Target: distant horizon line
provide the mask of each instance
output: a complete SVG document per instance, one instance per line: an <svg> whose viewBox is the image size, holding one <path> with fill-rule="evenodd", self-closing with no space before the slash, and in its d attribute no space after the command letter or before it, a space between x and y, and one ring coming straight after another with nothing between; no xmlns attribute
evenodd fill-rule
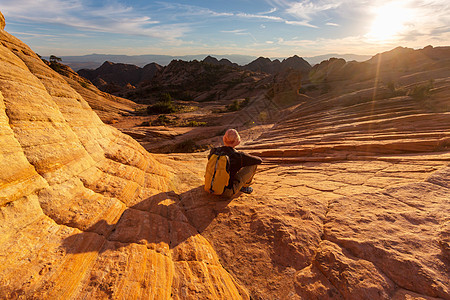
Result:
<svg viewBox="0 0 450 300"><path fill-rule="evenodd" d="M49 57L53 55L60 57L73 57L96 56L94 55L103 56L125 56L129 57L148 56L178 57L201 56L206 56L204 57L210 56L218 58L214 56L222 56L220 57L231 56L252 57L259 58L259 57L275 59L290 58L288 57L298 56L303 58L308 57L308 58L312 57L316 57L332 55L337 55L346 56L350 55L355 56L373 56L377 54L366 54L344 53L331 52L317 55L302 56L298 54L293 54L289 56L271 56L238 54L219 54L215 53L185 54L176 55L164 54L156 54L152 53L146 54L122 54L100 53L95 53L75 55L54 55L56 54L40 55L43 57ZM421 49L420 47L416 49Z"/></svg>
<svg viewBox="0 0 450 300"><path fill-rule="evenodd" d="M398 45L398 46L391 48L391 49L379 52L367 54L351 53L345 53L331 52L322 54L314 55L307 55L305 56L295 53L288 56L266 56L260 55L234 54L230 53L226 54L209 53L189 54L157 54L153 53L143 54L123 54L101 53L95 53L72 55L59 54L55 56L66 57L71 57L98 56L125 56L129 57L150 56L173 57L181 57L204 56L211 56L217 58L216 56L224 57L229 56L252 57L257 58L264 57L262 58L279 59L283 59L295 56L296 55L302 58L313 58L332 55L347 56L360 56L365 57L369 56L372 57L380 53L387 52L391 51L397 48L407 48L415 50L419 50L424 48L430 46L434 48L445 47L450 47L450 46L435 46L429 45L417 47L415 48ZM47 55L40 55L43 57L49 57L56 54L49 54Z"/></svg>

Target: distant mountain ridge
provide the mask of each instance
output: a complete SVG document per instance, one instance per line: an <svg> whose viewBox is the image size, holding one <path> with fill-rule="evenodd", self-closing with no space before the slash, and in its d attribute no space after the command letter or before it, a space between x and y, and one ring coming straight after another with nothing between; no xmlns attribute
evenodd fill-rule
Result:
<svg viewBox="0 0 450 300"><path fill-rule="evenodd" d="M88 79L101 90L106 92L113 93L117 91L122 87L129 85L134 86L145 82L149 82L155 75L159 71L163 68L161 65L154 63L147 64L142 68L133 64L115 63L108 61L106 61L98 68L94 70L90 69L82 69L78 71L78 74Z"/></svg>
<svg viewBox="0 0 450 300"><path fill-rule="evenodd" d="M147 86L150 84L163 86L169 83L180 86L185 85L182 89L193 88L198 89L201 82L205 81L210 83L217 82L230 76L234 78L236 74L241 74L232 80L228 79L227 84L240 82L251 73L255 73L259 74L263 77L280 73L290 70L297 72L307 78L312 66L305 60L296 55L281 61L277 59L272 60L268 58L260 57L248 64L241 66L227 59L223 58L219 60L213 56L208 56L201 61L197 60L192 61L176 60L172 60L169 65L164 66L154 63L147 64L142 68L133 64L115 63L108 61L104 62L101 66L96 69L82 69L78 70L78 74L89 80L101 90L110 93L117 95L123 95L124 92ZM205 74L209 74L207 78L203 78ZM158 77L155 82L154 77Z"/></svg>
<svg viewBox="0 0 450 300"><path fill-rule="evenodd" d="M329 60L331 58L339 58L343 59L347 61L353 61L362 62L368 60L373 56L371 55L366 55L348 54L344 54L330 53L332 54L328 54L310 57L303 57L305 60L313 66L320 63L325 60Z"/></svg>
<svg viewBox="0 0 450 300"><path fill-rule="evenodd" d="M422 49L415 49L403 47L398 47L386 52L376 54L368 60L363 62L347 61L341 58L331 58L313 66L309 75L309 79L314 83L353 79L370 79L378 76L380 80L389 81L393 74L407 70L419 72L436 68L436 64L445 71L450 67L450 47L439 47L427 46Z"/></svg>
<svg viewBox="0 0 450 300"><path fill-rule="evenodd" d="M311 69L311 65L307 61L300 57L296 56L290 57L281 61L277 59L273 60L273 61L268 58L261 57L242 67L245 69L256 72L263 72L271 74L275 74L286 70L290 68L299 71L304 74L308 74Z"/></svg>
<svg viewBox="0 0 450 300"><path fill-rule="evenodd" d="M102 65L106 61L117 63L132 64L141 67L153 62L166 67L171 61L176 60L192 61L193 60L202 60L209 55L207 54L178 56L162 55L119 55L97 54L89 54L91 55L75 56L61 56L63 63L69 66L73 69L77 71L81 69L95 69ZM257 58L253 56L243 55L214 55L214 57L224 58L233 62L239 65L244 65Z"/></svg>
<svg viewBox="0 0 450 300"><path fill-rule="evenodd" d="M117 63L132 64L141 67L153 62L163 66L168 65L173 60L183 60L187 61L196 60L202 61L208 57L212 57L227 60L235 64L242 66L246 65L257 59L259 57L247 55L221 55L209 54L176 56L164 55L121 55L99 54L89 54L91 55L73 56L61 56L63 63L69 66L74 70L77 71L81 69L95 69L101 66L106 61ZM339 58L343 58L347 61L364 61L370 59L371 55L339 54L334 53L302 58L312 66L333 57ZM273 60L282 60L286 58L273 58ZM43 57L47 59L49 57Z"/></svg>

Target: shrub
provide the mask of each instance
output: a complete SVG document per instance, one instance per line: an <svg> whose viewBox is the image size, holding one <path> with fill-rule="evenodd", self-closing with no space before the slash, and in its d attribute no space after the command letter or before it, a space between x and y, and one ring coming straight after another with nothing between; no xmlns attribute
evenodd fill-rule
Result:
<svg viewBox="0 0 450 300"><path fill-rule="evenodd" d="M391 81L386 84L387 89L389 89L391 93L391 97L402 96L406 95L407 93L407 91L403 88L398 88L396 84L393 82Z"/></svg>
<svg viewBox="0 0 450 300"><path fill-rule="evenodd" d="M147 107L147 114L165 114L177 112L180 109L170 101L158 101L158 102L152 105Z"/></svg>
<svg viewBox="0 0 450 300"><path fill-rule="evenodd" d="M163 126L172 125L176 124L176 121L172 119L171 119L165 115L159 115L157 119L153 120L151 123L152 126Z"/></svg>
<svg viewBox="0 0 450 300"><path fill-rule="evenodd" d="M235 100L232 102L233 103L226 106L226 107L228 111L237 111L242 109L248 105L250 101L251 100L247 97L242 101Z"/></svg>
<svg viewBox="0 0 450 300"><path fill-rule="evenodd" d="M61 58L54 55L50 55L49 59L51 63L52 62L53 63L62 61L62 60Z"/></svg>
<svg viewBox="0 0 450 300"><path fill-rule="evenodd" d="M193 120L192 120L190 121L189 121L183 124L183 126L190 127L196 127L205 126L208 124L205 122L201 122Z"/></svg>
<svg viewBox="0 0 450 300"><path fill-rule="evenodd" d="M258 116L258 120L263 123L267 122L268 118L268 115L266 111L261 111L263 112L260 112Z"/></svg>
<svg viewBox="0 0 450 300"><path fill-rule="evenodd" d="M171 103L172 102L172 98L170 94L171 93L161 93L159 97L160 102L167 102Z"/></svg>
<svg viewBox="0 0 450 300"><path fill-rule="evenodd" d="M422 100L430 96L430 91L433 87L434 86L434 82L435 81L431 80L430 81L424 84L421 84L416 86L410 90L409 89L408 95L417 100Z"/></svg>
<svg viewBox="0 0 450 300"><path fill-rule="evenodd" d="M227 105L226 107L228 111L238 111L240 106L239 107L239 102L238 100L234 100L232 104Z"/></svg>
<svg viewBox="0 0 450 300"><path fill-rule="evenodd" d="M135 112L134 110L135 115L143 115L147 114L147 108L145 107L139 107L135 108Z"/></svg>

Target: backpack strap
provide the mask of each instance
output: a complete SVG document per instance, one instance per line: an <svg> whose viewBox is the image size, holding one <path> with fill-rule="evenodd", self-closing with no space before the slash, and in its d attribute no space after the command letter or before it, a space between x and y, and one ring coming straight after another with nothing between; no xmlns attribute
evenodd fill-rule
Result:
<svg viewBox="0 0 450 300"><path fill-rule="evenodd" d="M222 155L218 155L217 158L215 165L214 171L211 183L210 190L212 193L213 191L213 189L212 189L214 182L215 177L217 170L218 163L221 156Z"/></svg>

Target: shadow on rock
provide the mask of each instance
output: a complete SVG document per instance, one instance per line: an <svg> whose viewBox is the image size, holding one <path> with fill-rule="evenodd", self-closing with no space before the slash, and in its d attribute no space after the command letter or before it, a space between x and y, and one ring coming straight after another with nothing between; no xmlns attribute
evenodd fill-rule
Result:
<svg viewBox="0 0 450 300"><path fill-rule="evenodd" d="M63 247L67 253L103 252L112 247L107 243L114 243L116 248L124 247L131 243L146 245L149 248L154 249L163 247L173 249L191 237L203 232L215 218L219 214L228 211L227 205L231 202L233 198L225 198L208 194L203 189L203 185L178 195L174 191L160 193L148 198L124 211L117 223L109 224L104 220L99 221L82 233L72 235L63 240Z"/></svg>

